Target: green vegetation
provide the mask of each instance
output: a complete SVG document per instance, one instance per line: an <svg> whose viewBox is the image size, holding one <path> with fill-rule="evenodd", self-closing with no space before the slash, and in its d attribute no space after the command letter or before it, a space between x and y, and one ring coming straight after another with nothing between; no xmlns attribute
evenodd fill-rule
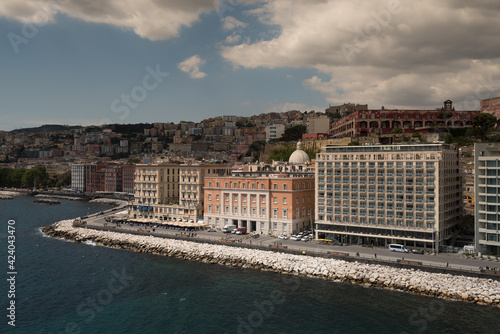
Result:
<svg viewBox="0 0 500 334"><path fill-rule="evenodd" d="M314 148L310 149L304 149L304 151L308 154L310 161L317 158L316 157L317 153L320 153L321 151L321 149L319 148Z"/></svg>
<svg viewBox="0 0 500 334"><path fill-rule="evenodd" d="M297 141L302 139L302 135L306 133L307 129L308 128L304 125L299 125L286 129L284 133L280 139L280 141Z"/></svg>
<svg viewBox="0 0 500 334"><path fill-rule="evenodd" d="M141 163L141 159L137 158L132 158L134 159L129 159L127 162L127 163L132 164L136 164Z"/></svg>
<svg viewBox="0 0 500 334"><path fill-rule="evenodd" d="M403 129L399 128L395 128L390 132L393 134L399 134L403 133Z"/></svg>
<svg viewBox="0 0 500 334"><path fill-rule="evenodd" d="M56 186L58 182L60 187L65 182L70 182L70 178L69 180L63 176L57 177L51 180L48 175L45 168L41 167L42 168L33 168L28 170L24 169L12 169L4 168L0 169L0 187L14 187L18 188L25 187L37 187Z"/></svg>
<svg viewBox="0 0 500 334"><path fill-rule="evenodd" d="M264 141L254 141L249 147L247 151L244 155L244 157L251 157L253 162L259 160L261 152L263 152L265 148L266 142Z"/></svg>
<svg viewBox="0 0 500 334"><path fill-rule="evenodd" d="M294 152L296 148L296 144L294 143L283 143L278 147L274 148L269 157L269 160L282 161L288 161L290 155Z"/></svg>
<svg viewBox="0 0 500 334"><path fill-rule="evenodd" d="M487 113L479 113L474 116L472 121L473 129L475 135L480 138L484 141L486 140L487 136L493 129L497 123L497 119L494 115Z"/></svg>

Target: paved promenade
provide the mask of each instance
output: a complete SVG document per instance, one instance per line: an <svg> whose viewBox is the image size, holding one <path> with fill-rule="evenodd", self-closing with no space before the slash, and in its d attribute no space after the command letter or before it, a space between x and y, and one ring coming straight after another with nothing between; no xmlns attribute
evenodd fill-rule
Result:
<svg viewBox="0 0 500 334"><path fill-rule="evenodd" d="M436 255L424 254L400 253L392 252L382 247L363 247L359 245L350 245L338 246L318 244L315 240L307 241L282 240L268 235L261 235L257 238L252 238L247 235L224 234L220 231L215 232L195 231L196 236L184 237L185 239L200 242L207 241L215 242L222 238L233 240L233 244L269 247L278 245L289 250L308 253L322 253L326 254L329 252L348 253L348 258L356 259L373 260L392 262L404 261L415 262L421 262L423 266L446 269L454 269L478 273L480 267L496 268L500 271L500 263L493 258L491 260L466 258L463 254L449 253L440 253ZM89 228L95 227L101 229L107 229L117 232L137 233L162 237L175 237L179 234L192 235L193 232L187 232L157 227L148 227L137 225L120 224L119 225L106 222L105 217L126 218L126 209L122 207L108 210L103 214L94 214L85 219Z"/></svg>

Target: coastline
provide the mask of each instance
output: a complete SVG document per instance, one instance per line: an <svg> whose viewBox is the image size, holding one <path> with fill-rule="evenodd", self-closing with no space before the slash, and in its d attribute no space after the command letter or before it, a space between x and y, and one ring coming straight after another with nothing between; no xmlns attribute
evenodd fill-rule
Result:
<svg viewBox="0 0 500 334"><path fill-rule="evenodd" d="M64 220L42 228L42 232L51 237L64 239L76 242L93 242L99 245L121 249L125 249L214 264L268 271L284 274L305 276L333 281L339 281L366 286L401 291L450 300L456 300L490 306L500 307L500 282L492 279L476 278L446 274L431 273L413 269L400 269L377 264L367 264L356 262L348 262L343 260L322 258L273 252L261 250L249 250L245 248L238 248L222 245L217 245L170 239L89 229L77 227L73 227L73 220Z"/></svg>

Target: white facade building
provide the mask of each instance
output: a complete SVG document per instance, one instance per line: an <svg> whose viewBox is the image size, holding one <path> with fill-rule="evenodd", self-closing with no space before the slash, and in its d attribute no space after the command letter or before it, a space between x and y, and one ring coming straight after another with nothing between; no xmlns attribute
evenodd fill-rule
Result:
<svg viewBox="0 0 500 334"><path fill-rule="evenodd" d="M477 143L475 146L475 249L479 252L500 255L500 170L500 145L497 143Z"/></svg>
<svg viewBox="0 0 500 334"><path fill-rule="evenodd" d="M368 244L383 246L393 243L399 243L409 247L434 248L453 237L458 222L463 213L463 204L462 200L463 182L459 167L459 155L457 150L450 149L448 145L383 145L361 146L326 146L316 159L316 238L337 239L342 242Z"/></svg>
<svg viewBox="0 0 500 334"><path fill-rule="evenodd" d="M86 166L82 164L72 164L71 169L71 188L73 191L84 192L86 188Z"/></svg>

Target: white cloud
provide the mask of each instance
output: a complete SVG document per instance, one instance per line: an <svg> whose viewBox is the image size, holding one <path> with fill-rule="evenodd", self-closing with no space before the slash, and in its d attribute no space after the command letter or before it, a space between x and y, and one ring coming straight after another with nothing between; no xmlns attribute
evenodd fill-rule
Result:
<svg viewBox="0 0 500 334"><path fill-rule="evenodd" d="M205 64L206 61L200 58L199 55L195 55L177 64L178 68L182 71L188 73L191 78L198 79L206 77L206 73L200 71L200 67Z"/></svg>
<svg viewBox="0 0 500 334"><path fill-rule="evenodd" d="M232 34L232 35L226 37L225 41L227 44L231 44L239 42L241 38L241 35L236 34Z"/></svg>
<svg viewBox="0 0 500 334"><path fill-rule="evenodd" d="M370 107L393 106L437 107L448 98L465 107L471 107L470 97L485 96L485 91L490 89L481 82L492 72L492 81L500 83L500 51L497 41L500 30L500 4L485 0L470 3L463 0L429 1L396 0L392 1L313 0L291 3L287 0L273 0L247 12L258 17L261 22L271 25L269 29L280 28L278 36L249 42L244 38L239 44L221 47L221 55L236 67L255 68L308 68L316 70L318 74L302 82L304 86L324 93L328 102L338 103L347 102L368 103ZM475 94L478 89L484 94Z"/></svg>
<svg viewBox="0 0 500 334"><path fill-rule="evenodd" d="M116 26L121 28L133 30L140 37L152 40L163 40L178 36L180 29L184 26L188 27L199 20L199 14L217 10L217 8L211 1L197 0L184 1L168 0L157 1L153 0L110 0L104 1L82 0L53 0L49 1L33 0L1 0L0 5L0 16L14 19L24 23L34 22L38 19L43 18L53 22L56 14L61 13L87 22L102 23Z"/></svg>
<svg viewBox="0 0 500 334"><path fill-rule="evenodd" d="M242 22L231 16L228 16L223 19L222 18L223 25L223 29L226 30L232 30L236 28L244 28L248 25L246 23Z"/></svg>

